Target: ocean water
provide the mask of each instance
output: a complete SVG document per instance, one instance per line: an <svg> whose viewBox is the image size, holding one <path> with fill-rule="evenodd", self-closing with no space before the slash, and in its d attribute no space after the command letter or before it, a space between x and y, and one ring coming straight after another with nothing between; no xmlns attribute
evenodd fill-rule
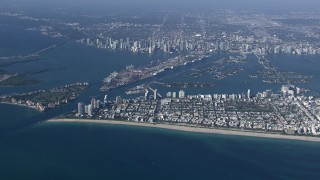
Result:
<svg viewBox="0 0 320 180"><path fill-rule="evenodd" d="M86 123L44 123L45 120L76 109L77 101L53 110L43 113L24 107L0 104L0 179L173 179L295 179L310 178L317 179L320 168L319 143L217 135L208 134L190 133L141 127L132 127L116 125L101 125ZM68 43L41 54L41 60L22 64L17 64L2 68L9 72L18 72L23 73L29 70L49 69L48 71L28 76L45 81L41 84L22 87L0 87L0 95L17 92L27 92L39 89L46 89L78 81L89 81L92 85L87 92L78 99L88 104L92 97L102 98L105 94L98 90L102 79L113 71L122 69L129 64L140 66L155 60L167 59L170 55L159 54L152 56L145 54L135 54L123 52L109 52L73 43ZM17 26L8 22L0 25L0 56L8 56L20 54L27 54L57 43L66 41L64 39L53 39L32 31L25 31L25 25ZM265 84L258 80L248 78L248 74L255 71L256 58L250 56L248 64L249 71L240 73L236 76L217 82L215 87L205 89L187 89L186 94L227 93L239 93L244 92L249 88L254 92L269 89L277 89L278 86ZM315 77L311 84L305 86L315 91L319 91L319 73L317 69L320 65L317 57L296 57L283 55L270 57L273 63L285 70L295 70L309 73ZM215 54L205 60L169 71L151 79L114 90L108 93L111 100L118 95L125 95L124 91L129 87L153 81L162 81L164 77L196 67L230 55ZM157 87L160 93L180 90ZM186 79L183 74L171 77L176 80ZM210 77L201 77L199 81L210 82Z"/></svg>
<svg viewBox="0 0 320 180"><path fill-rule="evenodd" d="M320 168L319 163L320 159L318 155L320 144L316 143L267 139L180 132L168 130L140 127L132 127L120 125L107 125L83 123L44 123L35 125L27 129L2 137L0 145L0 169L1 179L295 179L312 178L317 179Z"/></svg>
<svg viewBox="0 0 320 180"><path fill-rule="evenodd" d="M40 113L33 110L21 107L13 107L9 105L0 104L1 111L0 114L0 133L9 131L36 123L74 110L77 105L78 101L89 103L92 97L103 99L105 93L99 91L101 84L101 80L112 72L120 70L131 64L138 66L144 65L156 60L161 60L173 56L171 55L158 53L153 56L146 54L134 54L129 52L109 51L99 50L95 48L75 43L67 43L40 54L40 60L26 63L16 64L0 68L8 72L12 72L25 73L29 71L45 70L47 71L37 74L27 74L28 77L44 81L43 83L29 86L15 87L0 87L0 95L25 92L29 92L41 89L47 89L71 83L87 81L91 84L90 88L76 101L45 113ZM0 48L2 47L3 51L0 51L0 56L26 55L55 44L70 41L67 39L57 39L42 35L38 32L32 31L26 31L24 27L10 25L6 24L0 24L1 28L0 39ZM121 91L115 90L108 93L109 99L114 99L118 95L125 95L125 86ZM20 45L16 47L10 46L6 46L7 42Z"/></svg>

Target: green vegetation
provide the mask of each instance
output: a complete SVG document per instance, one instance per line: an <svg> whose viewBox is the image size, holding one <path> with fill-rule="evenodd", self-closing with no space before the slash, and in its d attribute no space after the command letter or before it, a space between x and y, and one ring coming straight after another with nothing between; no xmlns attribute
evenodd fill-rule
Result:
<svg viewBox="0 0 320 180"><path fill-rule="evenodd" d="M67 94L63 93L46 92L43 93L35 94L28 96L23 97L25 98L20 98L26 100L28 99L34 102L38 102L43 104L47 104L61 101L62 100L67 98Z"/></svg>
<svg viewBox="0 0 320 180"><path fill-rule="evenodd" d="M25 105L30 107L35 108L40 111L44 111L48 109L52 109L62 104L66 104L80 96L80 94L87 90L90 85L86 82L82 83L78 82L78 83L71 84L55 88L48 90L40 90L32 92L19 94L9 95L8 95L1 97L1 101L6 103L19 104Z"/></svg>
<svg viewBox="0 0 320 180"><path fill-rule="evenodd" d="M19 95L11 96L17 100L21 100L23 101L30 100L30 101L39 103L43 104L47 104L60 102L64 100L69 99L73 97L77 97L78 96L87 89L87 86L69 86L71 87L67 87L52 89L49 91L40 91L33 93L21 95Z"/></svg>
<svg viewBox="0 0 320 180"><path fill-rule="evenodd" d="M42 82L42 81L37 80L26 77L26 75L17 75L13 76L5 80L0 82L0 86L22 86L38 84Z"/></svg>
<svg viewBox="0 0 320 180"><path fill-rule="evenodd" d="M71 87L73 88L69 88L62 92L47 92L33 95L33 97L30 97L30 100L36 102L42 103L44 104L56 102L63 101L61 100L66 99L69 97L74 96L83 92L81 91L84 91L84 88L82 87Z"/></svg>

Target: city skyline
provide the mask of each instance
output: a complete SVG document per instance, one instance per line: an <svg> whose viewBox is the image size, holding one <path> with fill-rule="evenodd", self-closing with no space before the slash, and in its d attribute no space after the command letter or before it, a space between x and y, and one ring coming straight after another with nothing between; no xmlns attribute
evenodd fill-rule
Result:
<svg viewBox="0 0 320 180"><path fill-rule="evenodd" d="M0 0L0 179L50 179L54 180L75 179L167 179L317 179L319 175L320 149L320 2L313 0L302 1L298 0L162 0L56 0Z"/></svg>
<svg viewBox="0 0 320 180"><path fill-rule="evenodd" d="M70 10L83 11L89 10L90 11L98 10L97 12L101 13L103 10L115 8L119 10L142 9L166 9L171 10L178 9L218 9L249 10L266 10L270 11L291 10L319 10L319 1L315 0L246 0L235 1L231 0L200 0L196 1L192 0L171 0L173 1L166 0L162 1L152 0L122 0L118 1L110 0L107 1L103 0L95 0L91 1L85 0L68 0L64 1L60 0L55 1L47 0L31 0L27 1L19 0L5 0L0 3L6 6L2 7L4 8L11 5L16 8L21 8L25 7L29 10L32 10L32 8L55 9L57 8L61 9L65 8Z"/></svg>

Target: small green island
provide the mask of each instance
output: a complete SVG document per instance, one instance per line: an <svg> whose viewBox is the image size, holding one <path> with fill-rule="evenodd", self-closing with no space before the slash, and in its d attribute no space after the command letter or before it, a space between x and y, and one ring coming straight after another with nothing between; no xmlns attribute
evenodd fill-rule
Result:
<svg viewBox="0 0 320 180"><path fill-rule="evenodd" d="M28 77L24 74L20 74L17 73L13 74L1 74L0 77L0 86L24 86L31 85L40 84L42 81L34 79Z"/></svg>
<svg viewBox="0 0 320 180"><path fill-rule="evenodd" d="M49 109L52 109L63 104L66 104L73 100L77 99L82 93L86 91L89 87L90 86L88 82L76 82L78 83L71 84L50 89L51 90L40 90L32 92L19 94L5 95L0 97L0 101L1 103L5 103L17 105L22 105L33 108L39 111L45 111Z"/></svg>

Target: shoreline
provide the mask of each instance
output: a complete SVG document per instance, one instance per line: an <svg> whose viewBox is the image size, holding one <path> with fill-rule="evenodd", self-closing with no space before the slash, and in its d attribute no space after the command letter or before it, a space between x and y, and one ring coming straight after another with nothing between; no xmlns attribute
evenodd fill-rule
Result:
<svg viewBox="0 0 320 180"><path fill-rule="evenodd" d="M0 104L8 105L17 106L23 107L35 110L38 112L42 112L38 110L35 106L31 106L24 104L14 103L4 102L0 102Z"/></svg>
<svg viewBox="0 0 320 180"><path fill-rule="evenodd" d="M264 133L244 131L230 130L217 129L213 129L202 127L183 126L181 125L157 124L138 122L125 121L107 120L100 120L78 119L62 119L56 118L58 119L51 119L44 122L54 122L52 123L58 122L75 123L73 122L80 123L87 123L108 124L119 125L134 126L145 127L165 129L178 131L189 132L199 133L214 134L234 136L252 137L263 138L275 139L294 140L303 141L316 142L320 142L320 138L317 137L301 136L286 135L278 134Z"/></svg>

